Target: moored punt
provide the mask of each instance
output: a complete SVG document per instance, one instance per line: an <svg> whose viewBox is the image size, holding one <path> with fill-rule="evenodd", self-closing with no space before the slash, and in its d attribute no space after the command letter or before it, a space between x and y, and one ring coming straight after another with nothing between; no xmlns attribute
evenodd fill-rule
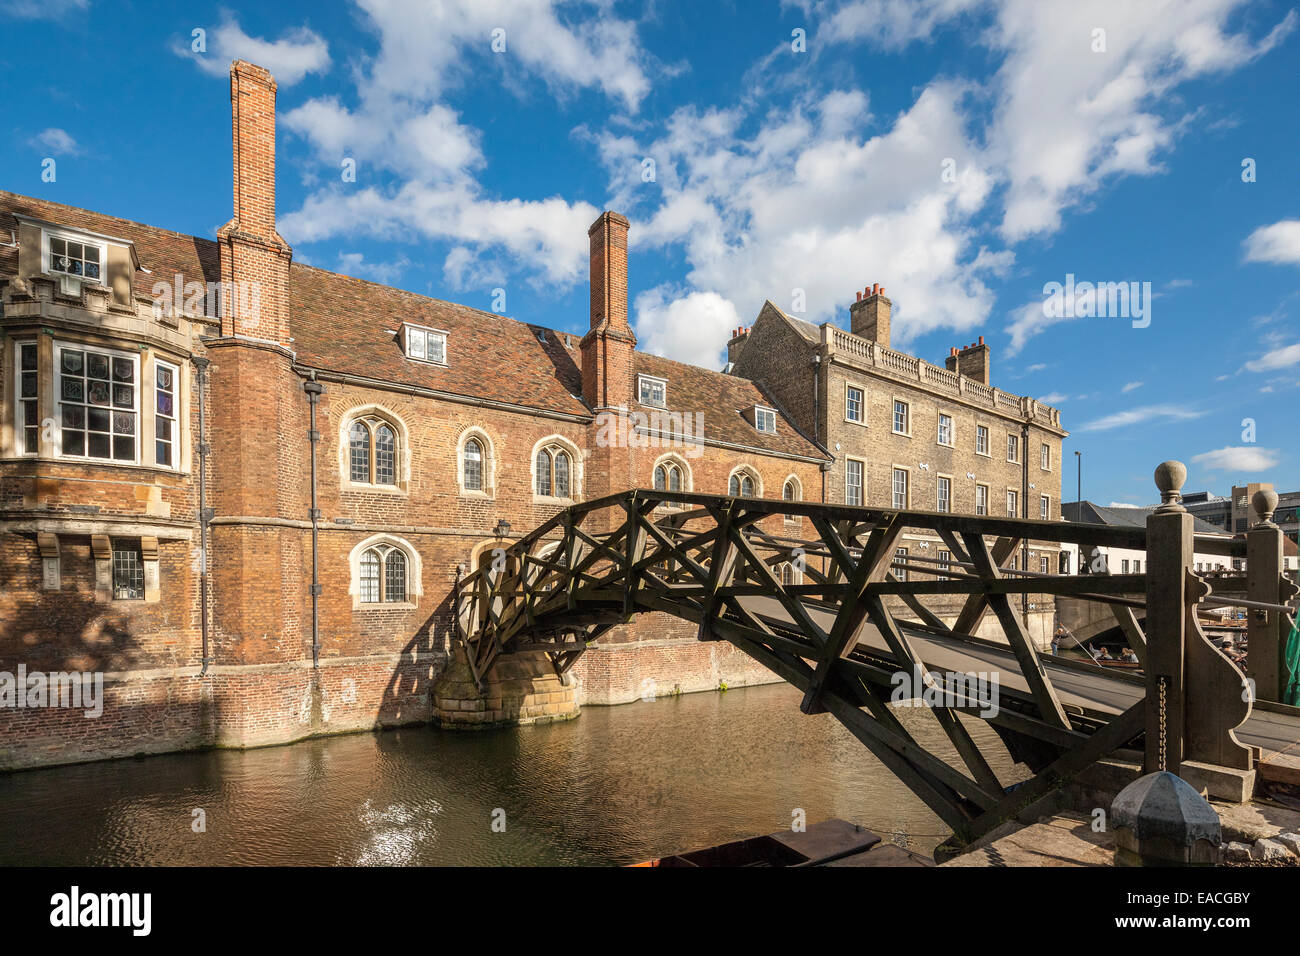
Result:
<svg viewBox="0 0 1300 956"><path fill-rule="evenodd" d="M882 838L872 831L840 819L832 819L815 824L800 832L783 830L775 833L665 857L633 865L641 867L717 867L862 866L935 866L932 860L892 844L882 842Z"/></svg>

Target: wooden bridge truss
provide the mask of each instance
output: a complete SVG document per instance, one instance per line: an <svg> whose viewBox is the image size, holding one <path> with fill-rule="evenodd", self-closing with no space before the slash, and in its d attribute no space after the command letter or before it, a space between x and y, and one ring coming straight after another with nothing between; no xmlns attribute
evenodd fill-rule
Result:
<svg viewBox="0 0 1300 956"><path fill-rule="evenodd" d="M958 843L971 841L1023 810L1099 759L1146 738L1148 763L1177 768L1179 760L1204 757L1249 764L1250 754L1231 734L1250 712L1239 671L1200 634L1194 609L1209 590L1190 574L1191 522L1186 512L1159 516L1165 524L1153 530L638 490L574 505L496 553L457 582L455 609L458 636L479 687L503 653L543 651L561 676L600 636L638 612L663 612L696 623L700 640L726 640L802 691L802 712L832 714L951 827ZM1146 669L1147 695L1119 713L1064 704L1012 598L1067 595L1108 604ZM1147 574L1079 575L1033 572L1011 566L1024 541L1138 548L1146 548L1149 532L1170 554L1150 554ZM1023 681L1000 680L996 709L968 696L966 683L926 665L914 644L926 634L967 645L1009 647ZM961 760L954 766L916 741L889 706L901 672L919 676L924 687L943 694L933 712ZM1016 761L1027 764L1033 776L1011 787L995 773L959 715L981 716L994 727ZM895 556L895 546L905 529L930 532L945 544L951 559ZM1147 608L1147 627L1164 629L1152 648L1134 613L1144 594L1165 580L1179 585ZM954 623L946 625L925 603L935 595L957 596L963 603ZM989 612L996 616L1007 645L971 637ZM787 514L816 536L787 537ZM1142 685L1143 677L1108 673L1107 678Z"/></svg>

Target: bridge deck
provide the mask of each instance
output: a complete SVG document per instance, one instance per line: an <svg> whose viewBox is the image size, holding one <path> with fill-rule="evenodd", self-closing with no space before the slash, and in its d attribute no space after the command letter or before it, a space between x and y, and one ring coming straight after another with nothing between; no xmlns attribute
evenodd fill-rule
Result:
<svg viewBox="0 0 1300 956"><path fill-rule="evenodd" d="M900 619L899 624L929 669L964 673L997 671L1000 686L1028 697L1032 694L1011 650L977 639L966 640L946 637L912 627ZM1110 717L1121 713L1143 698L1146 689L1140 678L1099 669L1092 673L1047 657L1042 661L1063 704ZM1265 759L1300 742L1300 717L1254 708L1247 721L1235 732L1242 743L1262 748ZM749 597L741 599L746 608L773 626L794 630L795 624L778 600L768 597ZM894 659L876 626L867 623L857 649L884 660ZM834 621L835 610L805 601L810 615L821 627L829 629Z"/></svg>

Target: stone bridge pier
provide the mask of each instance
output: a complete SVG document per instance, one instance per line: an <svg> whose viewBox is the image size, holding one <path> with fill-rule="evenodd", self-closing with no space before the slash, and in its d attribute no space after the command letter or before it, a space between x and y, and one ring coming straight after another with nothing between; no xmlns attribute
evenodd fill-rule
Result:
<svg viewBox="0 0 1300 956"><path fill-rule="evenodd" d="M523 651L501 655L485 676L481 692L467 662L465 645L454 647L451 660L433 689L433 722L438 726L449 729L484 729L571 719L579 715L576 684L570 677L566 680L557 675L546 653L542 651Z"/></svg>

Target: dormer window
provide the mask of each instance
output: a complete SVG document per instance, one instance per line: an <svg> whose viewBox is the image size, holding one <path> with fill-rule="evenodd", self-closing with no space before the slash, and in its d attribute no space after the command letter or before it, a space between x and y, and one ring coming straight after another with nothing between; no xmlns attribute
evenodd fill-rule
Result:
<svg viewBox="0 0 1300 956"><path fill-rule="evenodd" d="M446 365L446 332L430 328L405 324L405 353L409 359Z"/></svg>
<svg viewBox="0 0 1300 956"><path fill-rule="evenodd" d="M755 406L754 412L756 429L760 432L771 434L775 434L777 429L776 420L776 413L773 409L760 406Z"/></svg>
<svg viewBox="0 0 1300 956"><path fill-rule="evenodd" d="M104 284L104 269L107 257L105 244L95 239L72 232L57 231L46 227L43 231L42 270L47 274L61 276L74 280L84 280L98 284Z"/></svg>
<svg viewBox="0 0 1300 956"><path fill-rule="evenodd" d="M661 378L638 375L638 396L641 404L658 407L666 407L666 380Z"/></svg>
<svg viewBox="0 0 1300 956"><path fill-rule="evenodd" d="M90 279L98 282L101 276L102 250L98 245L80 242L52 235L49 240L50 250L50 271Z"/></svg>

